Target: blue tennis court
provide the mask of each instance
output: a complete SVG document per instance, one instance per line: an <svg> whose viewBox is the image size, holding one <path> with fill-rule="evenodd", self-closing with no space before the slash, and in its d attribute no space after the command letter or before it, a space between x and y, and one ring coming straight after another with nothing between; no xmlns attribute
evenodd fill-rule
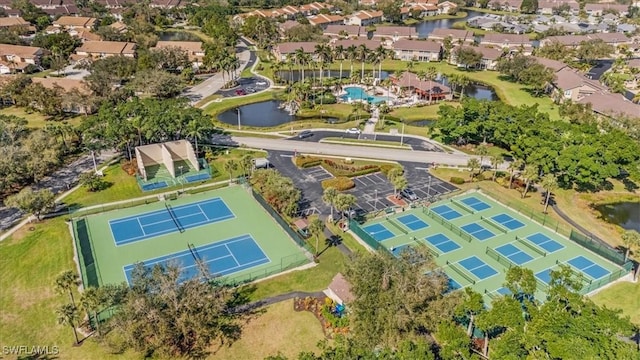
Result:
<svg viewBox="0 0 640 360"><path fill-rule="evenodd" d="M158 264L164 266L170 263L175 263L181 266L183 272L181 275L181 282L199 275L199 270L195 258L197 257L208 269L212 275L223 276L270 262L270 260L251 236L252 235L243 235L233 238L196 248L194 248L193 255L189 249L164 256L144 261L144 266L150 268ZM131 284L131 276L136 264L131 264L123 268L126 277L129 284Z"/></svg>
<svg viewBox="0 0 640 360"><path fill-rule="evenodd" d="M510 230L515 230L517 229L525 226L525 224L515 219L509 215L503 213L492 217L492 219L506 228Z"/></svg>
<svg viewBox="0 0 640 360"><path fill-rule="evenodd" d="M142 185L142 191L152 191L154 190L168 187L168 185L165 181L162 181L158 182L147 184Z"/></svg>
<svg viewBox="0 0 640 360"><path fill-rule="evenodd" d="M509 289L505 287L502 287L495 291L501 295L511 295L512 293Z"/></svg>
<svg viewBox="0 0 640 360"><path fill-rule="evenodd" d="M442 205L431 208L431 210L440 216L446 219L446 220L450 220L458 218L462 216L460 213L450 207L446 205Z"/></svg>
<svg viewBox="0 0 640 360"><path fill-rule="evenodd" d="M461 246L443 234L439 233L425 238L426 241L435 247L443 253L447 253L455 250L460 248Z"/></svg>
<svg viewBox="0 0 640 360"><path fill-rule="evenodd" d="M410 248L410 246L409 244L406 244L396 247L390 249L392 253L395 257L400 257L400 254Z"/></svg>
<svg viewBox="0 0 640 360"><path fill-rule="evenodd" d="M463 230L480 241L484 241L490 238L495 236L495 234L485 228L477 223L471 223L460 227L463 229Z"/></svg>
<svg viewBox="0 0 640 360"><path fill-rule="evenodd" d="M447 277L448 281L448 292L454 291L462 288L462 286L457 282L453 279L449 277Z"/></svg>
<svg viewBox="0 0 640 360"><path fill-rule="evenodd" d="M203 174L199 174L187 176L185 178L186 181L190 183L193 182L201 181L202 180L206 180L211 178L211 175L207 173L201 173Z"/></svg>
<svg viewBox="0 0 640 360"><path fill-rule="evenodd" d="M590 277L595 280L599 279L610 274L610 271L597 264L591 260L583 256L579 256L568 261L569 264L580 271L586 274Z"/></svg>
<svg viewBox="0 0 640 360"><path fill-rule="evenodd" d="M486 279L499 273L483 261L475 256L473 256L460 261L457 263L462 266L481 280Z"/></svg>
<svg viewBox="0 0 640 360"><path fill-rule="evenodd" d="M428 227L429 225L422 220L416 216L412 214L408 214L397 218L397 220L407 227L413 231L416 231L420 229Z"/></svg>
<svg viewBox="0 0 640 360"><path fill-rule="evenodd" d="M109 224L115 243L118 246L174 232L180 231L180 228L185 229L229 219L236 217L221 198L216 198L212 199L175 207L170 210L164 209L119 219L110 220Z"/></svg>
<svg viewBox="0 0 640 360"><path fill-rule="evenodd" d="M477 211L481 211L484 210L491 208L491 206L483 201L473 196L460 200L461 202Z"/></svg>
<svg viewBox="0 0 640 360"><path fill-rule="evenodd" d="M541 233L537 233L527 237L528 240L535 244L549 253L552 253L559 250L565 247L556 241Z"/></svg>
<svg viewBox="0 0 640 360"><path fill-rule="evenodd" d="M497 251L497 252L506 257L514 263L518 265L521 265L530 261L534 258L528 254L512 244L506 244L494 249Z"/></svg>
<svg viewBox="0 0 640 360"><path fill-rule="evenodd" d="M389 230L383 225L378 223L379 224L373 224L365 227L362 229L372 236L378 242L386 240L395 236L396 235Z"/></svg>
<svg viewBox="0 0 640 360"><path fill-rule="evenodd" d="M535 274L535 277L540 280L547 285L550 284L551 278L551 274L552 268L548 268Z"/></svg>

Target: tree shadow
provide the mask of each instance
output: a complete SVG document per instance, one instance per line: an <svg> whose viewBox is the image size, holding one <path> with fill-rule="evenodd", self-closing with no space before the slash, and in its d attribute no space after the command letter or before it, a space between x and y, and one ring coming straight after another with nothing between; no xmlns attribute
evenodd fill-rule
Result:
<svg viewBox="0 0 640 360"><path fill-rule="evenodd" d="M325 239L325 245L326 245L324 249L318 253L316 257L320 257L323 253L329 249L329 248L338 246L338 245L342 244L343 240L341 236L339 235L333 235L330 237Z"/></svg>
<svg viewBox="0 0 640 360"><path fill-rule="evenodd" d="M630 192L634 192L640 188L636 183L632 181L627 177L626 177L621 180L624 186L625 190Z"/></svg>

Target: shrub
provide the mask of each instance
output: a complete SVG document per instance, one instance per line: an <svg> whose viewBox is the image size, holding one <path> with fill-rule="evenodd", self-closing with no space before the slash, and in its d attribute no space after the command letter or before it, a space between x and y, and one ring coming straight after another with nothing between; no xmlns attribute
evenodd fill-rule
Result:
<svg viewBox="0 0 640 360"><path fill-rule="evenodd" d="M132 176L136 174L137 172L137 162L135 158L134 158L130 161L123 161L121 165L121 167L128 175Z"/></svg>
<svg viewBox="0 0 640 360"><path fill-rule="evenodd" d="M300 167L301 168L307 168L319 165L321 164L322 160L318 158L307 156L297 156L294 161L295 161L296 166Z"/></svg>
<svg viewBox="0 0 640 360"><path fill-rule="evenodd" d="M397 168L398 166L394 164L384 164L380 166L380 171L386 176L388 176L388 174L393 168Z"/></svg>
<svg viewBox="0 0 640 360"><path fill-rule="evenodd" d="M454 184L460 185L465 183L465 179L458 177L451 177L449 181Z"/></svg>
<svg viewBox="0 0 640 360"><path fill-rule="evenodd" d="M338 177L325 180L322 181L322 188L325 189L332 187L339 191L347 190L355 187L354 181L347 177L341 176L343 177Z"/></svg>
<svg viewBox="0 0 640 360"><path fill-rule="evenodd" d="M475 176L476 181L484 181L485 179L485 178L484 174L480 173Z"/></svg>
<svg viewBox="0 0 640 360"><path fill-rule="evenodd" d="M337 177L344 176L351 177L358 176L375 172L379 171L379 166L371 164L365 165L360 167L350 164L340 163L330 159L324 159L322 162L322 166L328 171L332 174Z"/></svg>

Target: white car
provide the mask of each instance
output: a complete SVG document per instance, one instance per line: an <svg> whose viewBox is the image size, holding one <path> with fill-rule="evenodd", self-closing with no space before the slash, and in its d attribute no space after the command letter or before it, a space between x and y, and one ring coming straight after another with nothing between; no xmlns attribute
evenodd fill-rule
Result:
<svg viewBox="0 0 640 360"><path fill-rule="evenodd" d="M345 130L345 133L350 134L360 134L360 130L357 128L350 128Z"/></svg>
<svg viewBox="0 0 640 360"><path fill-rule="evenodd" d="M268 84L267 83L266 81L258 81L257 80L256 85L260 86L264 86Z"/></svg>

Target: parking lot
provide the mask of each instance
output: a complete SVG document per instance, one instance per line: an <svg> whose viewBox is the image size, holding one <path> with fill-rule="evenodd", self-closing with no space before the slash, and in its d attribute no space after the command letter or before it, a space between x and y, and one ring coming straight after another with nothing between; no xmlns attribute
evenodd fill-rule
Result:
<svg viewBox="0 0 640 360"><path fill-rule="evenodd" d="M322 167L320 166L316 166L308 168L299 170L308 177L309 177L318 182L329 179L333 177L329 172Z"/></svg>
<svg viewBox="0 0 640 360"><path fill-rule="evenodd" d="M394 205L390 201L386 199L389 195L392 195L394 191L393 187L384 174L378 172L376 173L370 174L353 178L356 185L354 189L347 192L355 196L357 200L357 204L355 207L365 210L367 212L375 212Z"/></svg>
<svg viewBox="0 0 640 360"><path fill-rule="evenodd" d="M251 77L249 78L240 78L237 80L238 86L231 89L225 90L219 90L216 94L222 95L224 97L229 97L246 95L264 90L268 88L269 84L263 79L255 77Z"/></svg>

